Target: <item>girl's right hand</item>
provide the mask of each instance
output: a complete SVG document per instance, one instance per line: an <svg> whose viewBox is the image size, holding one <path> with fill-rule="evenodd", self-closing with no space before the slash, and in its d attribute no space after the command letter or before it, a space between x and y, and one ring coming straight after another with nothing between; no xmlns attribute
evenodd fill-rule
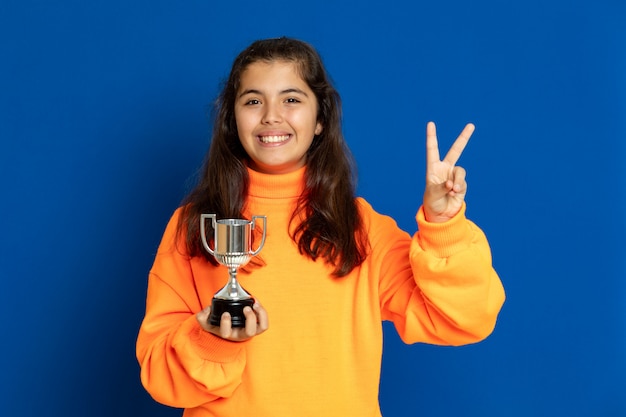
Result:
<svg viewBox="0 0 626 417"><path fill-rule="evenodd" d="M221 318L220 326L214 326L209 323L209 318L211 310L210 306L197 313L196 317L201 326L204 330L224 339L237 342L245 341L266 331L269 325L268 316L266 311L257 301L252 308L246 306L243 311L246 319L245 327L241 328L236 327L232 328L231 318L229 313L224 313Z"/></svg>

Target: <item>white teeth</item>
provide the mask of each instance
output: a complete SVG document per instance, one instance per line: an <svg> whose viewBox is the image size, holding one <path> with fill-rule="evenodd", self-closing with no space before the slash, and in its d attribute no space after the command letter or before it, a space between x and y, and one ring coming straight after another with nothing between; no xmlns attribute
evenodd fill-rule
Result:
<svg viewBox="0 0 626 417"><path fill-rule="evenodd" d="M260 141L264 143L276 143L284 141L288 139L290 135L282 135L278 136L260 136Z"/></svg>

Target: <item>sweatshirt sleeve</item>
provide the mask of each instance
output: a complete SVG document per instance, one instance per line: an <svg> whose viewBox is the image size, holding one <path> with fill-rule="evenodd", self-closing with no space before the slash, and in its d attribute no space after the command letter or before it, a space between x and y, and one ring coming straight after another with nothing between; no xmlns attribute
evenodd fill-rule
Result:
<svg viewBox="0 0 626 417"><path fill-rule="evenodd" d="M180 251L181 245L175 245L178 211L168 224L148 278L146 312L138 334L136 352L141 369L141 382L156 401L173 407L190 408L221 398L230 396L240 383L245 363L245 342L241 343L226 341L203 330L194 315L204 308L198 294L189 257Z"/></svg>
<svg viewBox="0 0 626 417"><path fill-rule="evenodd" d="M421 342L444 345L460 345L478 342L487 337L494 329L497 317L505 299L503 286L492 264L490 247L482 230L466 218L464 205L460 212L452 219L444 223L428 223L421 207L416 216L418 231L412 237L400 231L392 220L384 217L380 224L374 227L373 251L381 252L376 256L382 315L384 319L392 321L402 339L407 343Z"/></svg>

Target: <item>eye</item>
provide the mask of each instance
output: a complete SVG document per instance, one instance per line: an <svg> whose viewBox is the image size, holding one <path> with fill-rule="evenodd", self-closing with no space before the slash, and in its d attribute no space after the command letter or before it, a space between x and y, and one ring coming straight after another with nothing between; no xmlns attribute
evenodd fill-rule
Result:
<svg viewBox="0 0 626 417"><path fill-rule="evenodd" d="M285 100L286 103L295 104L293 103L298 103L302 102L298 99L294 97L290 97Z"/></svg>
<svg viewBox="0 0 626 417"><path fill-rule="evenodd" d="M257 99L249 99L243 104L248 105L255 105L260 104L260 101Z"/></svg>

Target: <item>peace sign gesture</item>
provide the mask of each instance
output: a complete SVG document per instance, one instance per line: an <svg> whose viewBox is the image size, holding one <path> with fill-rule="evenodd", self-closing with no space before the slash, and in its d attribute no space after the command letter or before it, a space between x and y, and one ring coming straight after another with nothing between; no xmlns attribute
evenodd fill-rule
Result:
<svg viewBox="0 0 626 417"><path fill-rule="evenodd" d="M465 180L466 172L462 167L455 166L476 127L472 124L467 124L450 149L443 160L440 160L435 124L430 121L427 125L426 138L426 183L423 204L426 221L439 223L447 221L456 215L461 208L467 191L467 184Z"/></svg>

